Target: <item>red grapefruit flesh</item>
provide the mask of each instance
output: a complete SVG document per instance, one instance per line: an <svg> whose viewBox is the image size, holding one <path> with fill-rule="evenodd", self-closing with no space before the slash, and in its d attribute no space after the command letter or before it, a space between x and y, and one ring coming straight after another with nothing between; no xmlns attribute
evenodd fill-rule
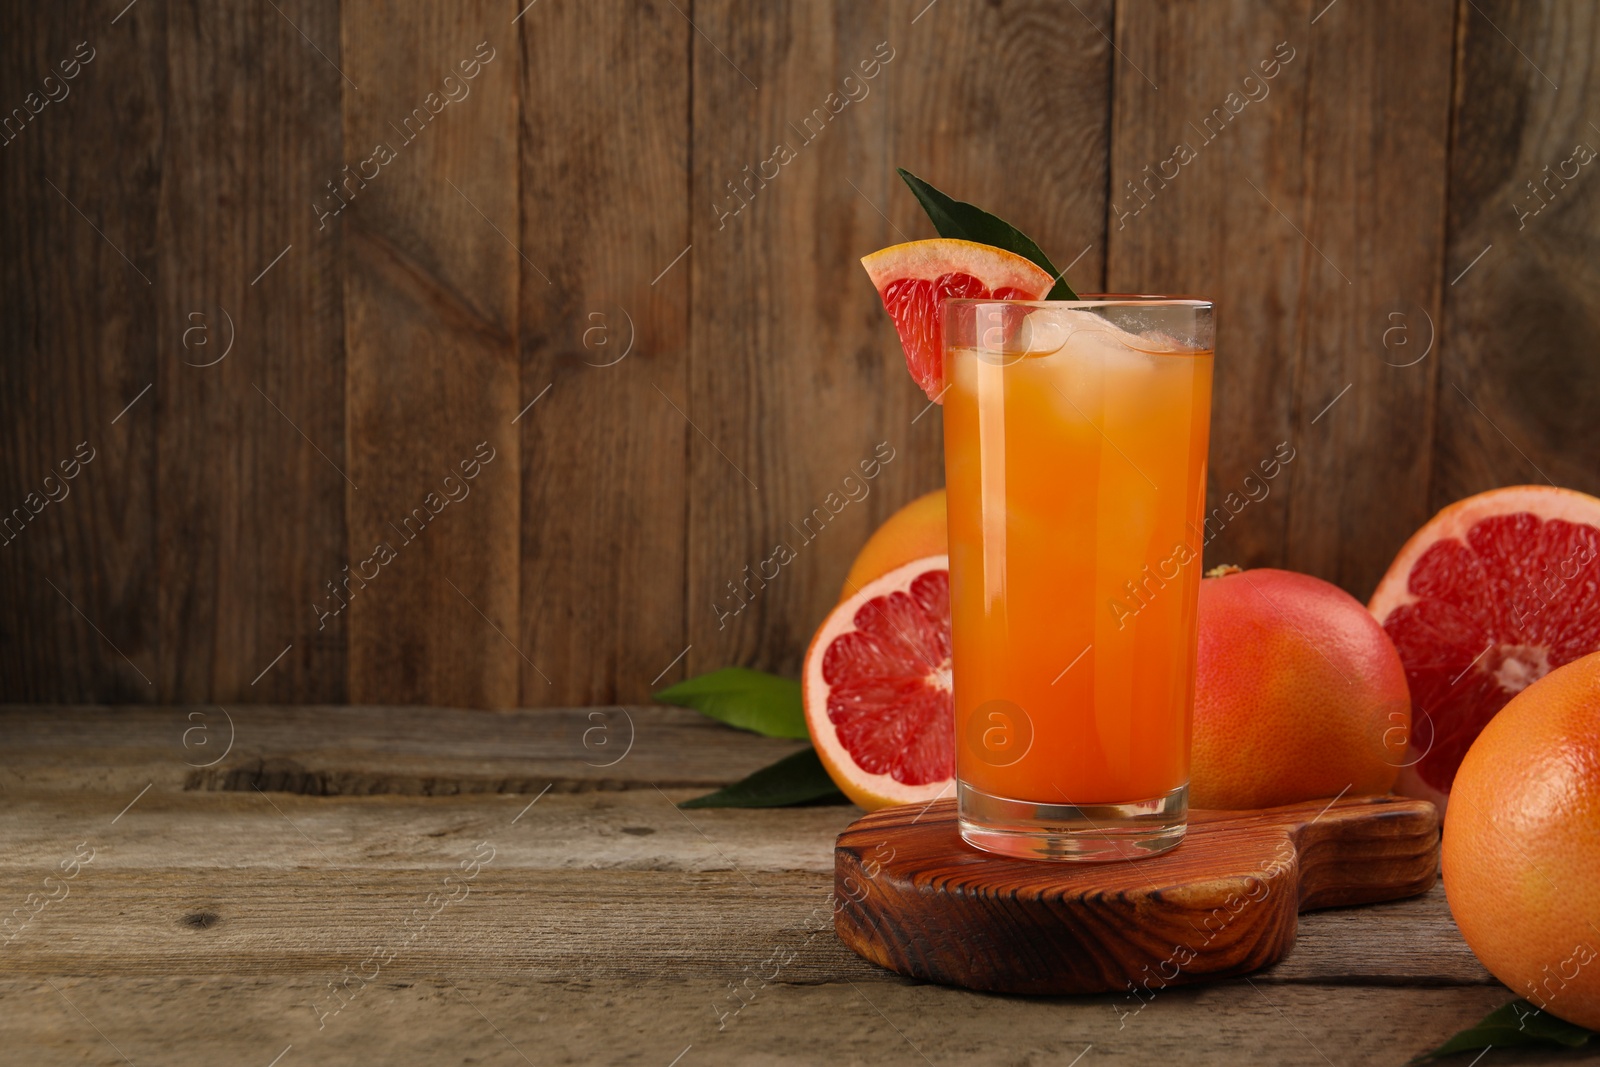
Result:
<svg viewBox="0 0 1600 1067"><path fill-rule="evenodd" d="M1041 300L1054 284L1049 274L1026 258L995 247L957 239L936 239L899 244L881 250L861 259L893 322L903 345L909 371L931 400L940 401L943 391L941 300L948 298Z"/></svg>
<svg viewBox="0 0 1600 1067"><path fill-rule="evenodd" d="M1442 812L1458 767L1478 734L1513 697L1552 670L1600 648L1600 498L1545 485L1493 489L1445 508L1409 540L1378 586L1368 606L1394 642L1404 664L1414 708L1409 750L1396 789L1436 801Z"/></svg>
<svg viewBox="0 0 1600 1067"><path fill-rule="evenodd" d="M807 722L818 755L835 782L849 798L869 811L894 804L925 803L953 790L954 756L948 557L940 554L907 563L870 582L833 609L816 634L806 655L802 681Z"/></svg>

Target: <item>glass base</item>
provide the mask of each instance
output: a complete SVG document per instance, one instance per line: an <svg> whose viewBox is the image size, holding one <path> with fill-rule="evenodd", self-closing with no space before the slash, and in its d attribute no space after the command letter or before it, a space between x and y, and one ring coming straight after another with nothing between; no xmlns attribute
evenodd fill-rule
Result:
<svg viewBox="0 0 1600 1067"><path fill-rule="evenodd" d="M958 823L962 839L977 848L1019 859L1100 862L1146 858L1170 850L1181 842L1187 826L1187 783L1158 797L1121 803L1070 805L1022 801L986 794L965 783L958 783Z"/></svg>

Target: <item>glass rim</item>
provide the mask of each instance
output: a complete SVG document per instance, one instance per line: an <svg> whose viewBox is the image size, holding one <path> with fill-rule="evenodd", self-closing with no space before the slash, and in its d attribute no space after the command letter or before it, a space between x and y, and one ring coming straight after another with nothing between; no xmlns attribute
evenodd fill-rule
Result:
<svg viewBox="0 0 1600 1067"><path fill-rule="evenodd" d="M1214 309L1214 303L1209 299L1180 295L1134 294L1115 293L1111 294L1083 294L1076 300L968 298L946 297L940 301L941 305L1006 305L1071 308L1078 307L1136 306L1162 306L1187 307L1195 310Z"/></svg>

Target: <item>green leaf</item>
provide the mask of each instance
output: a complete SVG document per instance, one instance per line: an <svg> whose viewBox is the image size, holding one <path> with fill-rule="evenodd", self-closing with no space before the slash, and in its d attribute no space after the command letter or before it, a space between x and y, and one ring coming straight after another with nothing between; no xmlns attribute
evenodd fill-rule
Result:
<svg viewBox="0 0 1600 1067"><path fill-rule="evenodd" d="M687 707L729 725L771 737L803 739L808 737L799 683L767 673L738 667L729 667L689 679L655 693L652 698L659 702Z"/></svg>
<svg viewBox="0 0 1600 1067"><path fill-rule="evenodd" d="M1586 1044L1595 1033L1540 1010L1525 999L1520 998L1494 1010L1474 1026L1456 1034L1437 1048L1414 1059L1412 1063L1419 1063L1458 1053L1478 1051L1490 1047L1540 1045L1548 1047L1577 1048Z"/></svg>
<svg viewBox="0 0 1600 1067"><path fill-rule="evenodd" d="M1077 300L1078 296L1038 245L1014 226L971 204L953 199L904 169L896 168L899 174L920 202L941 237L966 240L998 247L1029 259L1056 280L1046 299Z"/></svg>
<svg viewBox="0 0 1600 1067"><path fill-rule="evenodd" d="M843 796L829 777L814 749L808 748L784 758L725 788L680 804L682 808L736 807L768 807L789 806L824 800L843 800Z"/></svg>

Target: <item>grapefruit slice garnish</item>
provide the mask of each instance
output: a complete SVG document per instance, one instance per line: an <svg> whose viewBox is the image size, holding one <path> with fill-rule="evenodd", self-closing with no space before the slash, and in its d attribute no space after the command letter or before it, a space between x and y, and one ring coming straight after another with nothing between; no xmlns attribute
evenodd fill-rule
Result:
<svg viewBox="0 0 1600 1067"><path fill-rule="evenodd" d="M806 655L802 679L806 718L816 751L834 781L849 798L869 811L892 804L925 803L953 790L954 744L948 557L943 555L914 560L870 581L834 608L817 632Z"/></svg>
<svg viewBox="0 0 1600 1067"><path fill-rule="evenodd" d="M1396 790L1435 801L1442 811L1457 769L1476 736L1513 696L1552 670L1600 648L1600 500L1579 492L1547 486L1522 486L1491 490L1465 499L1441 511L1405 544L1367 605L1396 645L1405 668L1413 706L1410 743Z"/></svg>
<svg viewBox="0 0 1600 1067"><path fill-rule="evenodd" d="M910 373L932 401L941 401L943 390L941 301L947 298L1038 300L1048 293L1054 281L1046 271L1024 257L992 246L956 239L934 239L893 245L861 259L899 334Z"/></svg>

